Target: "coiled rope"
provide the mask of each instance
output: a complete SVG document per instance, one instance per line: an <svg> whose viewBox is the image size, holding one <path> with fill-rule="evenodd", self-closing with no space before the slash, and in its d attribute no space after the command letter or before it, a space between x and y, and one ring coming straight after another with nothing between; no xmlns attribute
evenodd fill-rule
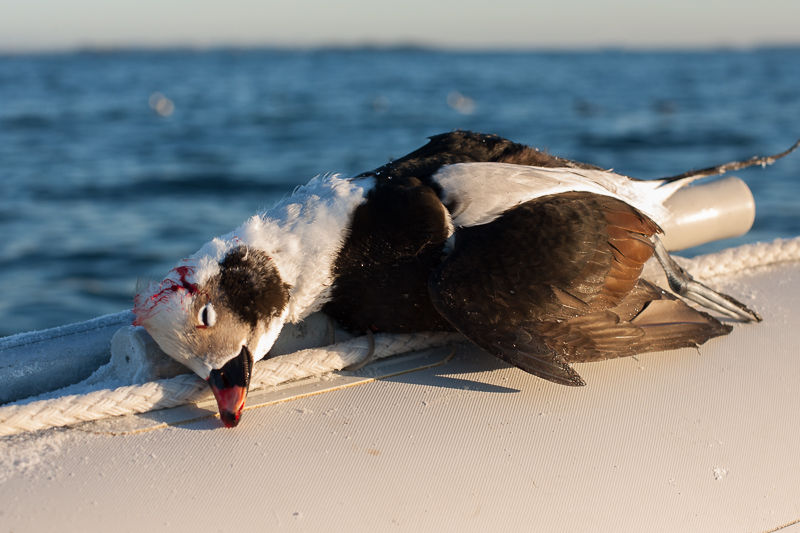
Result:
<svg viewBox="0 0 800 533"><path fill-rule="evenodd" d="M158 380L142 384L102 390L21 404L13 404L0 408L0 436L63 426L115 416L139 413L212 399L208 385L194 374L183 374L173 378ZM251 379L250 390L255 390L293 380L320 375L345 368L360 362L370 354L370 341L366 336L320 348L308 349L256 362ZM417 334L375 334L373 359L383 358L402 353L449 344L460 337L452 333L421 333Z"/></svg>
<svg viewBox="0 0 800 533"><path fill-rule="evenodd" d="M777 239L771 242L749 244L727 249L719 252L679 261L693 276L708 279L720 276L733 274L753 268L800 260L800 237L786 239Z"/></svg>
<svg viewBox="0 0 800 533"><path fill-rule="evenodd" d="M0 408L0 436L74 424L114 416L139 413L211 399L208 385L192 373L142 384L95 391L86 394L65 396L54 399L8 405ZM367 357L370 351L370 340L366 337L359 337L348 341L321 348L303 350L257 362L251 380L251 390L277 385L291 380L320 375L352 366ZM772 242L745 245L720 252L680 261L692 274L701 278L712 278L756 267L800 260L800 237L790 239L779 239ZM406 352L449 344L460 337L451 333L421 333L417 334L379 334L374 336L374 359L383 358Z"/></svg>

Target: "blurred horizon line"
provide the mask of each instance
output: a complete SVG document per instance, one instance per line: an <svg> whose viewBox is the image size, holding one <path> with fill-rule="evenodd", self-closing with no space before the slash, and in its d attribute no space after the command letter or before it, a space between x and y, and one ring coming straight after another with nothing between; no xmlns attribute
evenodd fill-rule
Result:
<svg viewBox="0 0 800 533"><path fill-rule="evenodd" d="M193 44L189 43L163 44L91 44L56 46L31 46L9 47L0 45L0 56L13 56L94 54L176 52L254 52L261 51L284 52L366 51L385 52L400 52L405 51L461 53L568 53L608 52L612 53L663 52L667 53L744 52L768 50L787 50L800 49L800 40L793 42L772 42L701 44L617 44L537 45L511 45L485 44L477 46L406 41L390 43L364 41L353 43L311 43L307 44L265 43L242 44L238 43Z"/></svg>

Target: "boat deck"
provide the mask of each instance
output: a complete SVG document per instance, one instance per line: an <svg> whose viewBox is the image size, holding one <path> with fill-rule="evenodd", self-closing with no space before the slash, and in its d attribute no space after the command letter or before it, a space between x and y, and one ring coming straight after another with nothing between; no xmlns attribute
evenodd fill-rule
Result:
<svg viewBox="0 0 800 533"><path fill-rule="evenodd" d="M0 518L4 530L19 532L58 529L93 531L230 531L243 525L247 530L370 531L391 529L453 531L800 531L800 392L799 263L785 263L713 280L714 285L740 297L765 316L761 324L736 324L732 333L700 347L574 366L589 384L581 388L562 387L536 378L465 345L402 356L368 366L359 373L311 379L252 394L241 424L235 429L222 428L211 403L1 439Z"/></svg>

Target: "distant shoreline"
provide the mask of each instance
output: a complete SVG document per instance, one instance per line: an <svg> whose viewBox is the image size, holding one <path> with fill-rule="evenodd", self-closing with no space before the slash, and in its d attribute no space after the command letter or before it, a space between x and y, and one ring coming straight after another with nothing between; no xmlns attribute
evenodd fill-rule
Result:
<svg viewBox="0 0 800 533"><path fill-rule="evenodd" d="M371 43L295 45L267 44L251 45L220 44L216 45L191 45L187 44L165 45L95 45L31 48L0 48L0 57L24 56L87 55L176 53L188 54L223 53L313 53L342 52L409 53L407 52L462 54L579 54L594 53L627 54L650 53L745 53L800 50L800 42L792 43L758 43L750 45L729 44L676 46L672 45L633 45L561 46L548 47L542 46L448 46L436 44L412 43L379 44Z"/></svg>

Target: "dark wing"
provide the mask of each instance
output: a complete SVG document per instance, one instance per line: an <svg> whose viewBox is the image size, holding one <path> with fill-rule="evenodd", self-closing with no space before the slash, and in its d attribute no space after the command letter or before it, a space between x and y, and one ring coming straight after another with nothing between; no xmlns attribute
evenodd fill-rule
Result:
<svg viewBox="0 0 800 533"><path fill-rule="evenodd" d="M711 338L729 333L733 327L721 323L706 313L694 309L670 294L644 280L639 280L637 286L614 308L594 312L563 321L548 321L537 324L535 330L548 346L568 362L587 362L634 355L640 353L698 346Z"/></svg>
<svg viewBox="0 0 800 533"><path fill-rule="evenodd" d="M637 284L643 264L653 253L649 237L659 230L651 220L620 200L585 192L571 192L535 199L519 205L488 224L457 229L455 247L430 279L429 288L432 301L438 312L455 327L483 349L527 371L554 382L571 385L582 385L583 381L567 363L567 351L554 348L541 328L543 324L563 322L618 306Z"/></svg>
<svg viewBox="0 0 800 533"><path fill-rule="evenodd" d="M543 167L602 169L592 165L554 156L543 151L505 139L496 135L464 131L454 131L430 137L428 143L413 152L371 171L365 172L360 176L394 177L414 176L431 186L429 178L445 165L473 162L496 162Z"/></svg>

